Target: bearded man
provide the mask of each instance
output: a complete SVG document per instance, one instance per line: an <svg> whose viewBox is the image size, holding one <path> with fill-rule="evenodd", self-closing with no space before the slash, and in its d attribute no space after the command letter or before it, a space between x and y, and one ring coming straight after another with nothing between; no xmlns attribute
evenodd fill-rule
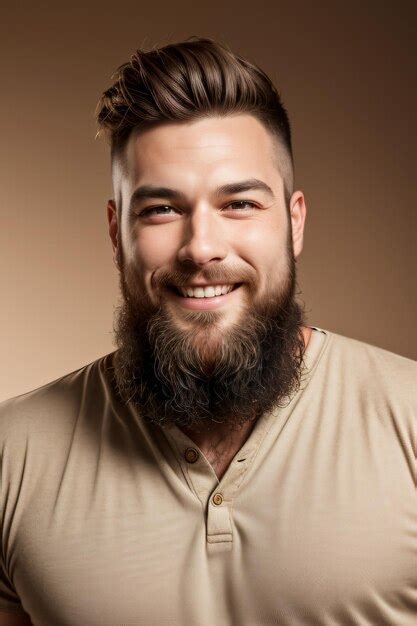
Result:
<svg viewBox="0 0 417 626"><path fill-rule="evenodd" d="M195 38L148 52L139 50L118 71L113 85L102 95L97 110L99 129L110 141L114 196L107 205L110 238L119 275L122 300L115 319L115 351L36 390L2 403L0 410L3 546L0 583L0 625L113 625L243 626L264 625L411 625L417 620L416 529L416 362L376 347L306 324L304 311L297 299L296 262L302 250L306 208L303 192L294 188L293 161L289 120L276 88L261 69L212 40Z"/></svg>

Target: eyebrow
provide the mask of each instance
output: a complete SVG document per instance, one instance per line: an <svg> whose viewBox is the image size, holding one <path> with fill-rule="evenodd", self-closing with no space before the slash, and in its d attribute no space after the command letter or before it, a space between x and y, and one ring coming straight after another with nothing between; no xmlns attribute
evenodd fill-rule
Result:
<svg viewBox="0 0 417 626"><path fill-rule="evenodd" d="M135 190L131 197L129 205L129 213L131 213L135 205L141 201L146 199L157 198L164 198L175 201L185 201L185 194L178 190L166 187L147 185L142 185ZM262 191L274 199L275 196L271 188L264 182L255 178L227 184L218 187L214 192L216 196L229 195L249 191Z"/></svg>

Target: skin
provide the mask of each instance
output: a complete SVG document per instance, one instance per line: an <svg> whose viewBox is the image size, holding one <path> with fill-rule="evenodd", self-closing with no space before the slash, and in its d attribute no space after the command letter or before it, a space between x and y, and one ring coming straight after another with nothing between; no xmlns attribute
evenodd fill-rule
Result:
<svg viewBox="0 0 417 626"><path fill-rule="evenodd" d="M173 323L186 332L192 330L194 323L187 310L168 292L159 290L157 278L163 271L172 272L189 264L194 268L192 283L198 282L204 272L221 265L244 283L218 311L218 323L211 328L208 349L215 351L216 341L231 324L239 322L239 317L251 302L251 298L267 300L269 292L283 284L288 272L286 245L289 224L282 176L276 154L280 148L274 138L256 118L248 114L223 117L212 117L187 123L170 123L139 133L132 133L126 148L125 162L113 162L113 183L115 199L109 200L107 209L109 229L115 263L137 279L153 303L157 304L160 298L164 298ZM182 428L213 463L220 477L230 461L249 436L254 424L248 422L238 431L226 434L221 426L213 433L194 433L191 429ZM302 191L294 191L289 204L294 256L298 258L302 251L306 207ZM142 199L130 206L132 193L143 184L180 190L182 197L174 200L165 196ZM215 191L223 185L249 179L257 179L267 184L273 193L257 189L220 195ZM311 329L303 326L301 330L306 346L311 336ZM147 215L141 213L151 207L166 207ZM197 332L195 342L201 340Z"/></svg>

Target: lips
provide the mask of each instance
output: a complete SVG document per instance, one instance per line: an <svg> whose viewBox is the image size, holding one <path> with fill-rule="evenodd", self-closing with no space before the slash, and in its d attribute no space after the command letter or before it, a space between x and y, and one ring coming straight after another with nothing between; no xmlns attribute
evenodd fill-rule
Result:
<svg viewBox="0 0 417 626"><path fill-rule="evenodd" d="M209 300L212 298L220 298L227 294L221 294L217 296L184 296L178 288L174 285L169 285L168 288L171 292L172 291L178 296L182 298L189 298L197 300ZM210 287L222 284L226 285L229 283L214 283L211 285L193 285L194 288L200 287L204 288L205 287ZM233 288L227 293L230 293L242 285L244 283L234 283ZM185 286L187 287L183 287L183 289L187 289L190 285Z"/></svg>
<svg viewBox="0 0 417 626"><path fill-rule="evenodd" d="M194 310L210 310L220 308L225 305L230 301L234 299L237 292L242 283L236 283L231 291L225 294L211 297L186 297L182 295L173 287L168 288L171 298L179 305L183 308Z"/></svg>

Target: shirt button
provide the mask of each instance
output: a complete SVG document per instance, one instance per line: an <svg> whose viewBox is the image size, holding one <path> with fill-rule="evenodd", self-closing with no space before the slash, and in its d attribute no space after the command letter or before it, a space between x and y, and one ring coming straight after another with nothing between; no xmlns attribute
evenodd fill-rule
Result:
<svg viewBox="0 0 417 626"><path fill-rule="evenodd" d="M188 463L195 463L197 460L199 455L197 450L193 448L188 448L185 452L184 454L185 458Z"/></svg>
<svg viewBox="0 0 417 626"><path fill-rule="evenodd" d="M220 505L223 501L223 497L220 493L217 493L213 496L212 500L213 504L218 505Z"/></svg>

